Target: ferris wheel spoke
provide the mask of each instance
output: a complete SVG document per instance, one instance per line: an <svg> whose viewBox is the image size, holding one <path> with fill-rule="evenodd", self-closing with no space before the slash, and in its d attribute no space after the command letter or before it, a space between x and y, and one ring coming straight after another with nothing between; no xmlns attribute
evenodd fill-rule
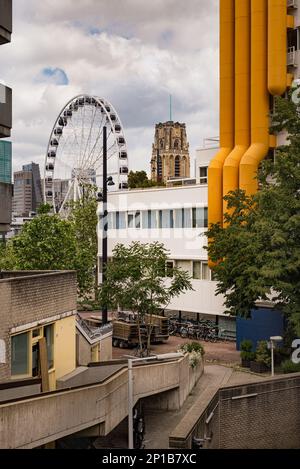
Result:
<svg viewBox="0 0 300 469"><path fill-rule="evenodd" d="M101 112L101 121L98 127L98 133L96 138L92 150L86 160L83 164L84 169L87 169L90 164L91 159L94 152L97 147L99 141L103 133L103 124L106 117L105 114L103 116Z"/></svg>
<svg viewBox="0 0 300 469"><path fill-rule="evenodd" d="M88 138L87 138L85 147L84 152L80 161L79 167L82 167L84 162L87 150L91 140L93 128L95 120L96 112L96 106L94 109L93 116L91 121L89 133Z"/></svg>
<svg viewBox="0 0 300 469"><path fill-rule="evenodd" d="M72 126L72 130L74 134L74 138L80 152L80 145L79 143L77 134L76 129L73 123L73 119L69 119L71 120L68 122L70 122ZM77 163L76 166L78 165Z"/></svg>

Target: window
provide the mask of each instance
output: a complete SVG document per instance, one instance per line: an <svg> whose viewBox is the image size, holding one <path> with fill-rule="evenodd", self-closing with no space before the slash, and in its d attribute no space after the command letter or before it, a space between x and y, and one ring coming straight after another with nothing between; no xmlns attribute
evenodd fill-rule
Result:
<svg viewBox="0 0 300 469"><path fill-rule="evenodd" d="M125 212L116 212L116 229L118 230L122 229L126 229L126 225Z"/></svg>
<svg viewBox="0 0 300 469"><path fill-rule="evenodd" d="M180 260L176 261L176 267L191 274L191 261L187 260Z"/></svg>
<svg viewBox="0 0 300 469"><path fill-rule="evenodd" d="M200 184L207 184L208 182L208 167L200 167Z"/></svg>
<svg viewBox="0 0 300 469"><path fill-rule="evenodd" d="M183 228L184 226L184 213L183 209L176 209L175 211L174 209L175 221L175 228Z"/></svg>
<svg viewBox="0 0 300 469"><path fill-rule="evenodd" d="M193 228L207 228L208 226L208 212L207 207L203 207L205 208L193 208L192 211L192 224Z"/></svg>
<svg viewBox="0 0 300 469"><path fill-rule="evenodd" d="M29 333L25 333L11 337L11 376L25 375L29 375Z"/></svg>
<svg viewBox="0 0 300 469"><path fill-rule="evenodd" d="M155 210L153 211L149 210L148 213L148 228L153 229L157 229L158 227L157 215L157 211Z"/></svg>
<svg viewBox="0 0 300 469"><path fill-rule="evenodd" d="M173 277L174 262L172 261L167 261L166 264L166 277L171 278Z"/></svg>
<svg viewBox="0 0 300 469"><path fill-rule="evenodd" d="M181 176L181 172L180 168L181 164L180 160L180 156L176 156L175 161L175 177L179 177Z"/></svg>
<svg viewBox="0 0 300 469"><path fill-rule="evenodd" d="M190 228L192 227L192 223L191 210L189 207L188 209L184 209L184 228Z"/></svg>
<svg viewBox="0 0 300 469"><path fill-rule="evenodd" d="M179 141L176 139L174 143L174 149L177 149L178 151L179 147Z"/></svg>
<svg viewBox="0 0 300 469"><path fill-rule="evenodd" d="M208 266L208 263L204 262L202 262L202 280L210 280L210 270Z"/></svg>
<svg viewBox="0 0 300 469"><path fill-rule="evenodd" d="M194 261L193 264L193 279L197 279L201 280L201 262L199 261Z"/></svg>
<svg viewBox="0 0 300 469"><path fill-rule="evenodd" d="M135 212L128 212L128 228L137 228L137 229L141 228L141 212L139 211Z"/></svg>
<svg viewBox="0 0 300 469"><path fill-rule="evenodd" d="M210 281L211 279L211 272L210 270L207 262L199 261L193 261L193 279L200 280Z"/></svg>
<svg viewBox="0 0 300 469"><path fill-rule="evenodd" d="M47 349L48 365L48 369L50 369L54 367L54 324L52 324L44 327L44 336L46 339Z"/></svg>

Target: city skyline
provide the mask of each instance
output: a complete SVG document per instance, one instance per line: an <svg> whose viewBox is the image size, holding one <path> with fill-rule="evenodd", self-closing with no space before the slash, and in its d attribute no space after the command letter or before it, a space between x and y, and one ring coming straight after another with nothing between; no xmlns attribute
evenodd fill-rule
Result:
<svg viewBox="0 0 300 469"><path fill-rule="evenodd" d="M134 0L126 0L121 3L89 0L77 2L75 8L69 0L58 8L55 1L38 2L34 0L27 2L20 0L14 4L14 41L9 47L3 48L1 80L10 84L14 90L14 127L11 135L14 146L14 171L26 161L33 161L40 164L42 173L48 139L56 117L67 101L77 94L84 93L92 94L109 99L116 108L125 127L131 170L149 169L155 124L169 120L169 94L173 95L173 120L186 123L192 159L205 137L218 135L218 75L213 71L218 69L218 2L209 2L189 0L184 10L175 0L152 2L151 7ZM201 48L195 39L201 30ZM207 75L213 80L207 88Z"/></svg>

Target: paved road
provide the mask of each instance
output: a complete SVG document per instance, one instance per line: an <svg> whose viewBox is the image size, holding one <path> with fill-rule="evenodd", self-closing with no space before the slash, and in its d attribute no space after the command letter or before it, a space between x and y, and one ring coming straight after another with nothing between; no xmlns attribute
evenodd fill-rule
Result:
<svg viewBox="0 0 300 469"><path fill-rule="evenodd" d="M240 353L236 350L236 346L235 342L220 342L214 343L202 341L200 343L204 346L205 352L205 360L208 362L217 362L221 364L236 364L240 363ZM164 344L152 345L151 349L153 353L162 353L176 352L181 344L189 342L194 342L189 339L183 339L180 337L174 336L170 336L168 341ZM125 354L132 353L132 351L124 349L113 348L113 358L116 359L121 358Z"/></svg>

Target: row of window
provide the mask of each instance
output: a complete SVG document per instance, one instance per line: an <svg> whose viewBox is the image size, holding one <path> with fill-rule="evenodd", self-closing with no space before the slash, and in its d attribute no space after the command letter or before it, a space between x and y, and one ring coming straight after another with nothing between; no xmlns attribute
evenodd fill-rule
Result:
<svg viewBox="0 0 300 469"><path fill-rule="evenodd" d="M112 212L108 214L108 229L114 229L118 230L125 229L162 229L185 228L208 228L208 211L207 207L202 207L200 208L189 208L169 210L153 210L139 211L117 212ZM103 225L103 214L100 217L100 225Z"/></svg>
<svg viewBox="0 0 300 469"><path fill-rule="evenodd" d="M174 267L176 267L186 271L191 275L193 279L200 280L209 281L213 280L212 273L206 261L195 261L181 260L173 261L171 260L166 262L166 277L170 277L174 276L172 272Z"/></svg>
<svg viewBox="0 0 300 469"><path fill-rule="evenodd" d="M213 280L213 276L212 272L209 267L207 261L201 261L179 260L170 260L166 262L165 271L163 276L171 278L173 277L173 271L174 267L179 268L183 270L188 272L192 277L192 278L196 280L211 281ZM99 273L102 274L102 258L99 258ZM107 259L110 263L111 258Z"/></svg>
<svg viewBox="0 0 300 469"><path fill-rule="evenodd" d="M11 375L15 377L35 377L39 376L39 339L45 337L47 346L48 366L49 371L54 367L54 323L46 326L42 327L20 334L11 337Z"/></svg>

